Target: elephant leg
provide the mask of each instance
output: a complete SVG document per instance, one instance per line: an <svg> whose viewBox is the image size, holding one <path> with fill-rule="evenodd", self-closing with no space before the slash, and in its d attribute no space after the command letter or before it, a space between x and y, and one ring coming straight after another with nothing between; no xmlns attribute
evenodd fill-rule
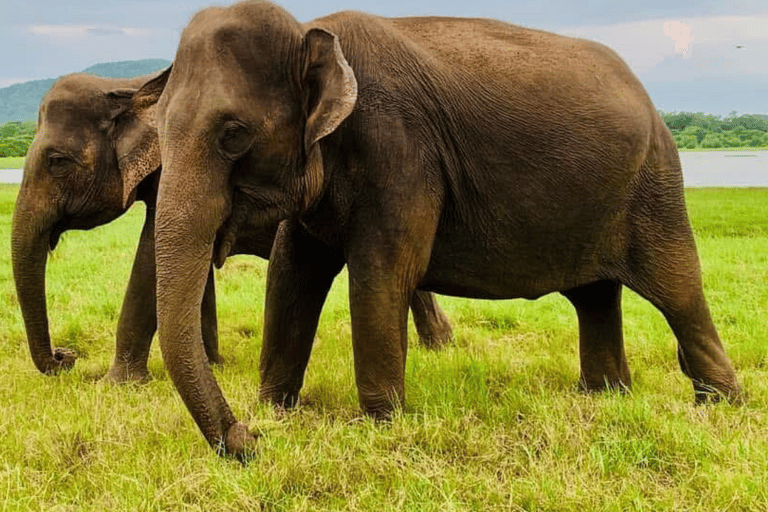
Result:
<svg viewBox="0 0 768 512"><path fill-rule="evenodd" d="M151 342L157 328L154 235L154 208L148 206L144 223L117 327L115 359L104 379L113 382L140 381L147 379L149 375L147 364Z"/></svg>
<svg viewBox="0 0 768 512"><path fill-rule="evenodd" d="M630 375L624 348L622 326L621 301L621 284L613 281L600 281L563 292L564 296L572 303L576 310L579 323L579 340L581 371L580 384L586 391L599 391L607 388L623 390L631 387Z"/></svg>
<svg viewBox="0 0 768 512"><path fill-rule="evenodd" d="M334 279L343 267L344 261L341 255L309 236L297 222L285 221L279 227L269 261L266 290L264 332L260 363L260 399L280 406L291 407L297 402L302 385L323 304Z"/></svg>
<svg viewBox="0 0 768 512"><path fill-rule="evenodd" d="M361 409L375 418L387 418L396 407L402 405L405 399L405 369L407 353L407 321L409 297L412 292L401 288L393 272L369 272L366 264L349 263L349 294L356 382Z"/></svg>
<svg viewBox="0 0 768 512"><path fill-rule="evenodd" d="M360 210L351 229L346 253L349 276L349 295L356 382L360 404L364 412L376 418L388 418L394 409L405 402L405 373L407 353L407 332L408 306L414 298L416 288L428 267L439 216L438 206L424 184L416 182L406 193L390 191L369 206L369 211ZM387 219L377 226L377 218ZM420 185L424 193L418 193Z"/></svg>
<svg viewBox="0 0 768 512"><path fill-rule="evenodd" d="M680 366L684 374L692 380L696 402L701 403L712 401L716 402L723 398L736 402L741 399L740 391L735 372L724 350L703 295L700 289L691 297L685 298L664 295L659 302L659 307L673 331L678 341L677 355Z"/></svg>
<svg viewBox="0 0 768 512"><path fill-rule="evenodd" d="M682 372L692 380L697 403L716 401L723 397L733 401L740 401L740 391L735 372L725 352L709 311L703 292L699 263L694 240L683 210L682 217L677 220L675 231L661 220L651 217L639 232L643 234L630 249L629 270L626 285L656 306L666 318L678 341L678 357ZM663 237L650 238L647 233L664 233ZM680 226L688 229L680 234Z"/></svg>
<svg viewBox="0 0 768 512"><path fill-rule="evenodd" d="M411 300L410 305L414 321L421 345L429 349L439 349L451 342L453 336L450 322L438 303L434 295L428 292L416 291Z"/></svg>
<svg viewBox="0 0 768 512"><path fill-rule="evenodd" d="M214 270L211 266L205 288L201 306L201 325L203 342L206 354L211 364L222 364L226 361L219 353L219 346L217 318Z"/></svg>

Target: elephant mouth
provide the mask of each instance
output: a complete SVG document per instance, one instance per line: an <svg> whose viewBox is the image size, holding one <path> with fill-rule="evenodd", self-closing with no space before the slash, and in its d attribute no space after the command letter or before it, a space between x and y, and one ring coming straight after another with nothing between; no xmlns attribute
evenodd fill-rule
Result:
<svg viewBox="0 0 768 512"><path fill-rule="evenodd" d="M233 254L238 232L242 226L249 226L249 216L251 211L251 207L242 193L236 190L233 199L233 206L229 216L224 221L218 230L214 241L213 250L213 264L218 268L222 267L227 257Z"/></svg>

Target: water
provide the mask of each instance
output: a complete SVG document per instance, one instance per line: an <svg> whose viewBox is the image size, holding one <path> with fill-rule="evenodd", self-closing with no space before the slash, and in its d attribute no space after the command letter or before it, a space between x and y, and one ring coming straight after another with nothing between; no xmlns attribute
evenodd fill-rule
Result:
<svg viewBox="0 0 768 512"><path fill-rule="evenodd" d="M681 152L680 157L682 165L685 185L689 187L711 186L760 187L768 186L768 151L715 151L711 152Z"/></svg>
<svg viewBox="0 0 768 512"><path fill-rule="evenodd" d="M22 169L0 169L0 183L21 183L22 175Z"/></svg>
<svg viewBox="0 0 768 512"><path fill-rule="evenodd" d="M768 187L768 151L715 151L711 152L681 152L680 156L683 168L684 182L687 187L718 186L751 187ZM21 183L22 170L0 170L0 183Z"/></svg>

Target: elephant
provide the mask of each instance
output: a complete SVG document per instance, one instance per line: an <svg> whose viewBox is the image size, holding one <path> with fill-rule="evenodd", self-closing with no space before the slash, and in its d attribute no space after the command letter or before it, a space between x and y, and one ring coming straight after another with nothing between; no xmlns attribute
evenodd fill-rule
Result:
<svg viewBox="0 0 768 512"><path fill-rule="evenodd" d="M234 416L203 356L199 309L210 261L227 248L238 224L246 220L257 225L281 221L268 266L259 396L264 401L290 408L298 399L325 295L342 266L347 265L355 377L361 409L375 418L388 418L404 401L407 305L416 288L459 297L490 299L536 298L558 291L574 305L579 326L580 385L588 391L632 386L622 334L621 293L624 285L649 301L664 315L677 340L679 365L693 385L696 402L740 398L740 387L710 315L703 292L697 251L686 210L681 167L674 141L641 83L617 54L602 44L490 20L437 17L384 18L359 12L340 12L302 24L284 9L267 1L245 1L198 11L183 31L172 67L152 84L162 89L156 112L163 171L159 182L156 217L158 333L163 357L177 390L208 443L219 453L242 457L256 440Z"/></svg>
<svg viewBox="0 0 768 512"><path fill-rule="evenodd" d="M15 208L12 232L12 255L14 276L32 358L40 372L51 375L76 363L73 351L51 348L45 297L45 271L48 249L53 250L63 232L70 229L89 229L109 222L123 214L136 201L146 202L146 216L117 328L115 358L105 378L117 382L146 379L150 344L156 329L154 235L155 206L160 169L160 157L154 120L155 102L148 96L136 96L136 91L156 75L125 79L112 79L83 74L74 74L58 79L40 105L38 131L27 155L23 178ZM436 348L452 339L451 325L431 293L419 292L413 299L414 321L424 346ZM253 227L243 223L228 254L251 254L268 259L277 229L276 223ZM210 268L199 314L202 318L204 346L208 361L220 363L213 272Z"/></svg>

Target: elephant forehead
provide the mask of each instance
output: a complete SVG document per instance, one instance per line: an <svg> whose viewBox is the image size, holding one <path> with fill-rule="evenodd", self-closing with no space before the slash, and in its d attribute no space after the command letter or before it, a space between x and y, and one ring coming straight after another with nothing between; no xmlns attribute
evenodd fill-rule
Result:
<svg viewBox="0 0 768 512"><path fill-rule="evenodd" d="M54 151L66 153L76 157L83 166L89 169L94 167L100 151L104 149L100 139L105 139L105 134L92 122L86 117L79 114L83 112L79 109L62 107L52 110L56 114L47 116L42 122L37 135L41 148L48 148Z"/></svg>
<svg viewBox="0 0 768 512"><path fill-rule="evenodd" d="M64 127L71 130L80 130L96 127L107 117L107 108L106 101L102 94L93 92L51 91L41 105L40 110L41 122Z"/></svg>
<svg viewBox="0 0 768 512"><path fill-rule="evenodd" d="M163 104L158 106L161 116L159 127L164 136L172 133L177 137L208 132L212 133L218 130L228 121L236 121L245 124L257 134L268 135L294 125L301 105L292 99L291 92L285 87L275 87L249 80L242 75L237 79L227 79L220 69L211 69L207 75L197 80L192 77L180 77L174 84L167 87Z"/></svg>
<svg viewBox="0 0 768 512"><path fill-rule="evenodd" d="M268 2L239 3L227 8L208 8L197 13L182 33L174 63L174 71L183 70L183 75L207 73L210 67L219 64L229 68L252 69L261 74L261 78L270 80L277 70L281 78L285 74L301 43L302 32L300 24L287 12Z"/></svg>

